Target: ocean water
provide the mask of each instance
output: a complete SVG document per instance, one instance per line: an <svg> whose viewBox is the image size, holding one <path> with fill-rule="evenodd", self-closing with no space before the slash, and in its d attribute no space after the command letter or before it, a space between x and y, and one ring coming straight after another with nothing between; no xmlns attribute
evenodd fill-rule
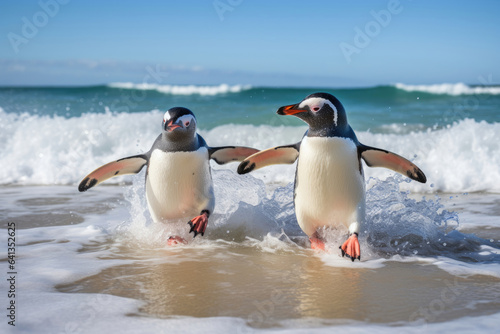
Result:
<svg viewBox="0 0 500 334"><path fill-rule="evenodd" d="M500 86L471 86L460 83L421 86L400 84L365 88L276 88L239 85L189 86L114 83L90 87L0 87L0 227L6 241L9 222L16 225L16 327L8 325L6 306L1 327L11 333L38 333L43 323L43 332L74 333L121 331L125 333L148 332L306 333L339 330L354 332L414 332L471 331L496 332L500 314ZM116 177L85 193L77 192L77 184L86 174L106 162L147 151L160 131L163 112L174 105L188 107L197 115L199 131L211 146L244 145L260 149L298 142L307 128L299 120L274 114L279 106L298 102L308 94L319 91L331 92L343 102L350 123L363 144L387 149L413 160L425 173L429 181L423 185L379 168L364 168L367 182L367 219L361 239L362 261L353 263L339 256L338 249L346 231L326 231L329 240L326 253L313 252L295 220L292 198L295 165L271 166L246 176L237 175L235 162L224 166L212 165L217 205L204 237L192 240L188 246L169 248L165 242L172 233L189 237L186 221L154 225L148 212L144 192L144 171L134 176ZM6 242L2 242L1 266L6 276L9 271ZM9 305L9 281L1 280L2 305Z"/></svg>

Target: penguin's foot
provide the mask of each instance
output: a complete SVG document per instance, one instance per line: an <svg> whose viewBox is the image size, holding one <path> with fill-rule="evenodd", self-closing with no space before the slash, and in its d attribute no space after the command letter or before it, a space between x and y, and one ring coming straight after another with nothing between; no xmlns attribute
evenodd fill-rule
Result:
<svg viewBox="0 0 500 334"><path fill-rule="evenodd" d="M341 249L343 258L345 256L346 256L352 260L354 263L355 259L361 260L360 259L360 245L358 239L358 233L353 233L343 245L339 247Z"/></svg>
<svg viewBox="0 0 500 334"><path fill-rule="evenodd" d="M175 246L181 244L185 244L189 243L183 238L178 236L170 236L167 242L167 245L170 246Z"/></svg>
<svg viewBox="0 0 500 334"><path fill-rule="evenodd" d="M203 236L207 226L208 222L208 212L206 211L202 211L202 214L196 217L195 217L188 222L191 228L189 232L189 233L193 232L195 238L200 233L202 237Z"/></svg>
<svg viewBox="0 0 500 334"><path fill-rule="evenodd" d="M324 241L320 238L318 236L316 232L314 235L309 238L311 245L311 249L324 251L325 249L325 245Z"/></svg>

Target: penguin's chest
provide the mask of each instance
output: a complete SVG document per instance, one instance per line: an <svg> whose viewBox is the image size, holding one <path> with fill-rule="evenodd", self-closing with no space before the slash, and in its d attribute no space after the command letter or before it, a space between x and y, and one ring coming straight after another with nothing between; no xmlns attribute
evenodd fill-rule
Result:
<svg viewBox="0 0 500 334"><path fill-rule="evenodd" d="M295 206L298 222L302 229L310 236L318 227L343 225L347 227L351 223L361 220L364 212L365 192L364 179L358 156L356 144L352 140L345 138L305 137L301 143L299 159L297 169L295 193Z"/></svg>
<svg viewBox="0 0 500 334"><path fill-rule="evenodd" d="M190 152L164 152L160 150L153 151L150 158L146 180L146 195L150 211L154 221L161 221L169 219L175 219L195 216L205 209L212 211L214 202L213 191L209 162L208 151L204 146L196 151Z"/></svg>

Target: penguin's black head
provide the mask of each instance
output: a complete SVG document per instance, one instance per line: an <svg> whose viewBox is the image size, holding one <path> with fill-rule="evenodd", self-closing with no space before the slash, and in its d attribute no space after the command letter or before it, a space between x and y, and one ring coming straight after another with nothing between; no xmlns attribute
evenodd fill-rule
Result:
<svg viewBox="0 0 500 334"><path fill-rule="evenodd" d="M309 126L310 130L317 131L323 131L333 130L336 128L342 129L347 126L347 120L344 107L338 99L332 95L327 93L315 93L308 96L299 103L292 105L284 106L278 109L277 114L280 115L293 115L305 121Z"/></svg>
<svg viewBox="0 0 500 334"><path fill-rule="evenodd" d="M166 111L163 118L162 128L163 132L169 139L176 140L190 137L194 137L196 134L196 119L193 113L189 109L182 107L175 107Z"/></svg>

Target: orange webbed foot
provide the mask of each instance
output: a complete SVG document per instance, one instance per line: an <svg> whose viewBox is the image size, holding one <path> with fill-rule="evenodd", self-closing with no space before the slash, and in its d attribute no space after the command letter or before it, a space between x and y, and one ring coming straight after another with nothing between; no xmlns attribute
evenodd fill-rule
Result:
<svg viewBox="0 0 500 334"><path fill-rule="evenodd" d="M168 247L169 246L175 246L181 244L185 244L189 243L183 238L178 236L170 236L167 242Z"/></svg>
<svg viewBox="0 0 500 334"><path fill-rule="evenodd" d="M203 236L207 226L208 222L208 211L204 210L199 216L195 217L188 222L191 228L189 232L189 233L194 232L194 237L196 237L199 233Z"/></svg>
<svg viewBox="0 0 500 334"><path fill-rule="evenodd" d="M325 250L325 245L324 241L319 238L315 236L313 236L309 238L311 245L311 249L323 251Z"/></svg>
<svg viewBox="0 0 500 334"><path fill-rule="evenodd" d="M360 245L358 239L358 233L353 233L348 239L340 248L342 252L342 257L346 256L352 260L354 262L355 258L356 259L360 260Z"/></svg>

